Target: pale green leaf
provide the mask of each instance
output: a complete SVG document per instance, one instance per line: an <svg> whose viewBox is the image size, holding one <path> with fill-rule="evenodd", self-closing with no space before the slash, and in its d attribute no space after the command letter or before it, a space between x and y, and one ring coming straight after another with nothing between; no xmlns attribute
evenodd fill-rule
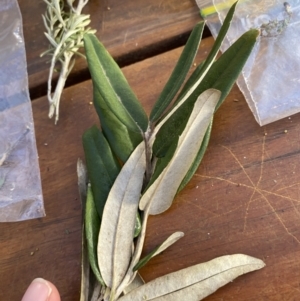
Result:
<svg viewBox="0 0 300 301"><path fill-rule="evenodd" d="M127 271L132 253L132 246L134 235L134 231L139 200L143 182L143 177L145 170L145 144L142 142L134 151L124 165L115 182L111 189L104 209L98 243L98 260L100 271L106 285L112 289L112 295L124 277Z"/></svg>
<svg viewBox="0 0 300 301"><path fill-rule="evenodd" d="M208 127L206 132L199 150L197 155L194 161L190 167L187 173L181 183L179 187L177 192L181 191L191 179L197 170L203 158L207 148L210 138L212 129L213 119L213 117L210 124Z"/></svg>
<svg viewBox="0 0 300 301"><path fill-rule="evenodd" d="M183 232L175 232L170 236L161 244L158 246L151 252L143 258L137 263L133 269L134 271L138 270L144 266L155 256L159 254L165 250L176 242L185 235L184 234Z"/></svg>
<svg viewBox="0 0 300 301"><path fill-rule="evenodd" d="M143 211L151 200L150 214L158 214L168 209L171 205L180 184L194 161L212 117L220 96L220 92L213 89L209 89L201 94L195 104L192 112L186 126L179 139L176 150L171 160L165 169L161 173L151 186L146 190L141 199L139 207Z"/></svg>
<svg viewBox="0 0 300 301"><path fill-rule="evenodd" d="M132 291L128 294L120 298L119 301L124 301L141 300L146 301L150 300L161 301L180 301L184 300L191 301L199 301L211 294L221 287L232 281L239 276L262 268L265 266L264 262L258 259L242 254L236 254L234 255L228 255L217 258L205 263L203 263L163 276L156 279Z"/></svg>
<svg viewBox="0 0 300 301"><path fill-rule="evenodd" d="M133 290L136 289L141 286L145 284L145 282L139 273L136 273L136 275L132 282L127 286L125 288L123 291L124 294L127 294Z"/></svg>

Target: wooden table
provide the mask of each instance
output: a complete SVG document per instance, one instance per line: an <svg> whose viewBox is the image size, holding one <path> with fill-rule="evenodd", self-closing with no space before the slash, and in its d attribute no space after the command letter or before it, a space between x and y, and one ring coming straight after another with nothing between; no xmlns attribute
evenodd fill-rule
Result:
<svg viewBox="0 0 300 301"><path fill-rule="evenodd" d="M172 247L152 260L141 272L146 281L173 271L226 254L243 253L263 259L267 266L262 270L242 276L206 299L210 301L225 300L254 301L295 301L300 299L300 209L299 205L300 165L300 114L296 115L263 127L257 124L239 89L235 86L225 102L216 114L211 141L203 162L188 186L177 196L171 209L161 215L150 218L144 253L148 252L170 234L180 230L186 235ZM32 13L38 16L45 10L44 3L28 0L20 0L27 51L29 79L46 211L48 217L19 223L0 223L0 300L19 301L31 280L37 277L43 277L55 283L60 291L63 301L79 300L81 241L81 207L77 190L76 160L83 157L81 142L82 133L93 124L98 122L94 109L90 102L92 98L92 88L84 60L79 60L63 95L59 124L55 126L47 117L48 105L45 95L48 65L38 56L46 47L47 43L42 34L42 23L40 18L32 18ZM98 29L98 35L123 68L124 73L148 113L170 73L193 26L200 18L194 0L95 1L91 0L85 12L91 13L94 27ZM196 63L203 59L212 45L212 37L206 37L202 43Z"/></svg>

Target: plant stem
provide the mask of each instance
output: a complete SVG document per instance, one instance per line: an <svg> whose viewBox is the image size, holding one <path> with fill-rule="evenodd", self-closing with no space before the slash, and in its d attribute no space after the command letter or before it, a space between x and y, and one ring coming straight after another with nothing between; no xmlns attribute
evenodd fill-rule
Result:
<svg viewBox="0 0 300 301"><path fill-rule="evenodd" d="M144 134L143 137L145 145L146 166L145 177L143 188L146 187L149 182L152 175L153 170L152 165L152 159L151 161L152 155L152 138L151 140L152 135L152 131L150 127L149 126L147 130Z"/></svg>
<svg viewBox="0 0 300 301"><path fill-rule="evenodd" d="M51 89L52 89L51 85L53 72L55 65L55 57L53 56L49 75L48 84L48 98L50 107L49 110L49 118L52 118L55 112L55 125L59 119L59 107L61 96L62 93L64 88L67 77L71 69L72 68L69 68L70 63L73 56L73 53L65 53L64 56L64 60L65 61L61 62L62 67L58 81L53 95L52 97Z"/></svg>

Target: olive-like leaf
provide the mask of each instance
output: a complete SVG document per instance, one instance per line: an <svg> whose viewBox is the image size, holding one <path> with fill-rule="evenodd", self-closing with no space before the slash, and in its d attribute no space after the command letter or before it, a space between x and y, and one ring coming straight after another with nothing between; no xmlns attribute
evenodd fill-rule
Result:
<svg viewBox="0 0 300 301"><path fill-rule="evenodd" d="M183 232L175 232L170 236L161 244L158 246L152 251L138 262L133 269L134 271L138 270L144 266L155 256L159 254L165 250L176 242L185 235L184 234Z"/></svg>
<svg viewBox="0 0 300 301"><path fill-rule="evenodd" d="M86 237L85 238L84 222L82 228L82 243L81 247L82 251L81 256L81 284L80 297L80 301L88 301L89 290L90 272L90 267L88 255ZM87 191L86 187L87 183L87 174L86 169L82 161L78 158L77 165L77 170L78 184L80 200L82 205L82 210L83 216L82 220L84 221L84 217Z"/></svg>
<svg viewBox="0 0 300 301"><path fill-rule="evenodd" d="M98 281L103 285L105 285L100 273L98 265L97 253L98 237L100 229L100 219L98 214L96 208L94 201L91 186L89 183L87 191L87 195L85 215L85 232L87 243L87 248L90 265L93 272Z"/></svg>
<svg viewBox="0 0 300 301"><path fill-rule="evenodd" d="M115 290L119 286L127 271L132 253L132 246L134 235L134 231L139 200L143 182L143 178L146 166L145 157L145 144L141 143L134 151L124 165L115 182L111 189L104 209L98 242L98 261L101 274L107 286L111 288L113 295Z"/></svg>
<svg viewBox="0 0 300 301"><path fill-rule="evenodd" d="M102 130L104 135L108 141L113 151L119 159L124 163L128 158L137 145L142 141L142 137L141 133L132 132L118 119L108 106L101 95L97 89L93 89L94 98L93 99L94 105L100 120Z"/></svg>
<svg viewBox="0 0 300 301"><path fill-rule="evenodd" d="M177 192L181 191L191 179L195 173L199 166L203 158L207 148L210 138L212 129L213 119L213 117L209 125L206 132L199 150L197 155L194 161L190 167L190 168L182 181L179 187Z"/></svg>
<svg viewBox="0 0 300 301"><path fill-rule="evenodd" d="M176 65L168 81L160 95L151 112L150 117L150 121L154 122L160 118L160 117L171 102L176 94L179 90L193 62L195 57L198 50L202 35L204 26L204 22L199 22L194 28L186 44Z"/></svg>
<svg viewBox="0 0 300 301"><path fill-rule="evenodd" d="M129 129L136 132L142 131L146 132L148 125L148 118L140 103L131 89L121 70L102 44L94 34L84 34L84 40L85 50L88 64L91 75L93 81L94 89L97 89L110 109L123 124Z"/></svg>
<svg viewBox="0 0 300 301"><path fill-rule="evenodd" d="M232 6L228 12L221 28L212 48L208 56L205 61L198 66L198 67L193 73L190 78L187 82L179 95L179 96L175 102L175 104L170 111L160 122L159 128L171 117L186 100L190 98L190 96L195 90L209 71L219 51L221 45L226 35L229 28L236 8L237 2L232 5ZM195 101L200 94L207 89L204 89L194 97L192 99ZM158 157L162 157L164 155L159 155L157 151L155 150L156 146L154 144L154 152ZM168 145L172 138L169 137L163 145ZM181 133L184 127L184 124L183 127L180 127L177 132Z"/></svg>
<svg viewBox="0 0 300 301"><path fill-rule="evenodd" d="M142 226L141 219L139 212L137 212L136 217L135 227L134 232L134 238L138 237L141 231Z"/></svg>
<svg viewBox="0 0 300 301"><path fill-rule="evenodd" d="M265 266L264 262L256 258L241 254L237 254L233 255L228 255L217 258L205 263L203 263L163 276L156 279L132 291L128 294L120 298L119 301L143 300L148 301L152 300L159 301L180 301L184 300L191 301L199 301L213 293L219 288L234 280L235 278L244 274L250 272L263 268Z"/></svg>
<svg viewBox="0 0 300 301"><path fill-rule="evenodd" d="M186 126L179 139L177 148L170 162L150 187L146 190L141 199L139 207L143 211L151 200L150 214L158 214L168 209L171 205L179 186L195 159L207 129L209 125L220 96L220 91L209 89L201 94L195 104L192 112Z"/></svg>
<svg viewBox="0 0 300 301"><path fill-rule="evenodd" d="M123 291L124 294L127 294L133 290L136 289L141 286L145 284L145 282L139 273L136 273L136 275L132 282L127 286L125 288Z"/></svg>
<svg viewBox="0 0 300 301"><path fill-rule="evenodd" d="M258 30L250 30L239 38L211 67L203 80L196 89L180 107L170 117L165 124L162 124L160 130L156 136L153 148L155 156L159 157L159 164L152 177L150 184L154 182L159 175L161 171L168 163L171 158L170 153L177 143L178 136L181 133L187 120L182 117L189 116L192 109L192 106L198 94L210 88L214 88L220 90L222 93L219 102L216 107L216 111L218 109L230 91L242 69L255 43L258 34ZM191 168L179 189L180 190L186 185L196 170L206 150L207 146L205 139L199 151L198 159L195 159L195 164L192 164ZM191 80L186 83L185 92L194 85L201 71L201 65L194 72L190 78ZM209 135L206 135L208 141Z"/></svg>
<svg viewBox="0 0 300 301"><path fill-rule="evenodd" d="M83 138L83 143L85 154L88 173L89 178L91 183L94 200L100 219L102 215L104 206L105 203L110 190L120 170L120 166L114 157L109 145L102 132L95 126L93 126L84 133Z"/></svg>
<svg viewBox="0 0 300 301"><path fill-rule="evenodd" d="M156 157L163 157L172 143L175 137L181 134L183 128L187 120L182 117L188 116L192 110L194 102L197 100L199 94L208 89L213 88L221 91L222 93L218 104L216 110L221 104L230 91L248 58L256 41L258 34L257 30L253 29L242 35L211 67L203 80L192 92L189 91L178 103L170 113L171 115L165 123L160 128L153 146L153 151ZM186 100L186 95L189 95ZM176 109L179 105L180 107Z"/></svg>

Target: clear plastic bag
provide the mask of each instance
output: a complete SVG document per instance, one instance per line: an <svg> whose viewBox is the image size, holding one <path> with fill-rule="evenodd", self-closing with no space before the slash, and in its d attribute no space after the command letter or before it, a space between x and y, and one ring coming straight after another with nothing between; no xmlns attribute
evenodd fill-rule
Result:
<svg viewBox="0 0 300 301"><path fill-rule="evenodd" d="M260 125L264 125L294 114L300 112L300 43L298 42L300 29L300 0L286 2L275 0L241 0L237 7L235 15L232 21L232 25L222 46L222 51L224 51L241 35L246 31L252 28L257 28L261 30L261 34L256 45L243 70L237 82L247 101L257 121ZM213 0L212 5L217 13L204 16L213 35L215 38L233 1L223 0ZM197 1L201 9L201 1Z"/></svg>
<svg viewBox="0 0 300 301"><path fill-rule="evenodd" d="M16 0L1 0L0 5L0 222L18 221L45 216L43 201L41 183L35 139L31 103L29 97L28 88L28 81L26 69L26 60L22 26L21 14Z"/></svg>

